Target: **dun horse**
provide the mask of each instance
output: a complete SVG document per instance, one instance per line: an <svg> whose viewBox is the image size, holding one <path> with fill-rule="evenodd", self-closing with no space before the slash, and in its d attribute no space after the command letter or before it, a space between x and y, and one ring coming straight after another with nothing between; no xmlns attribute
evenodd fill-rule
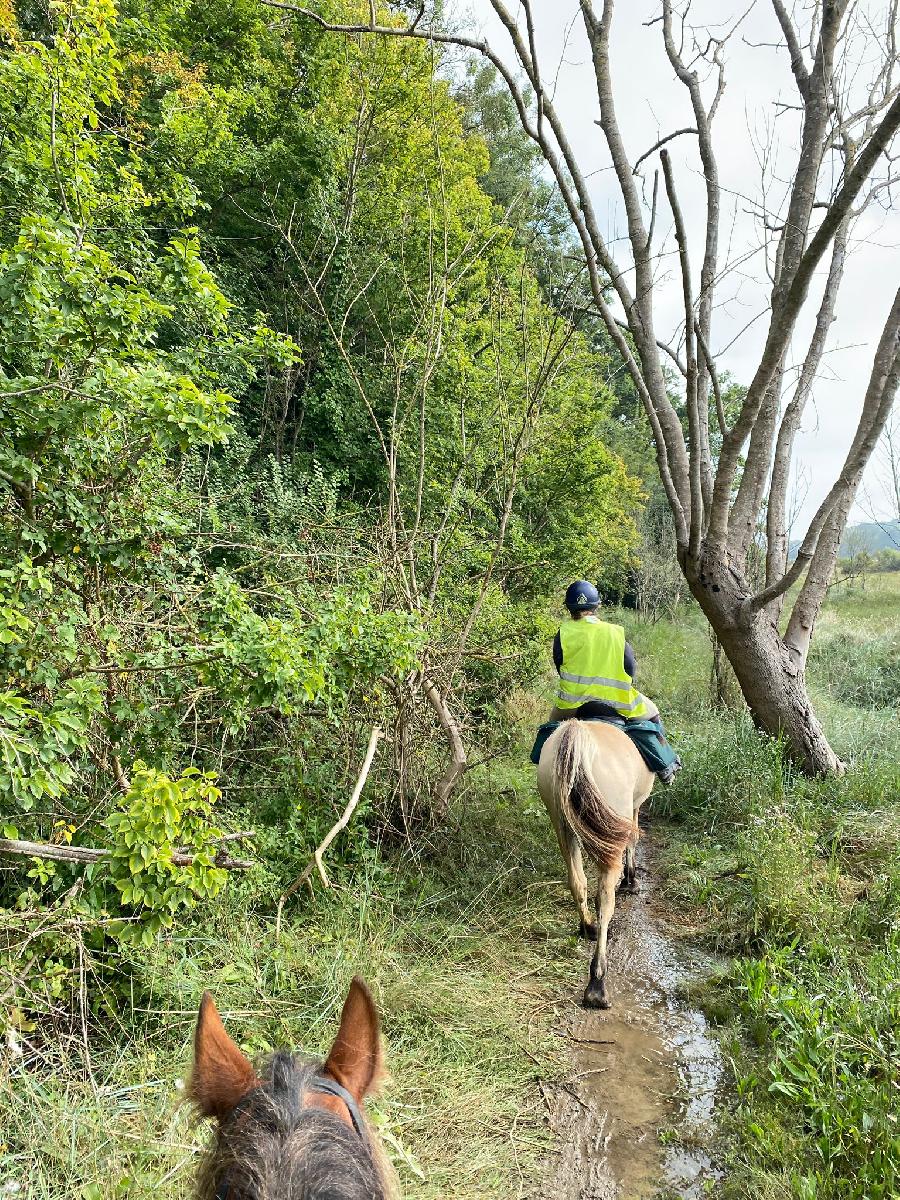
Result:
<svg viewBox="0 0 900 1200"><path fill-rule="evenodd" d="M188 1093L202 1114L217 1119L215 1140L200 1171L198 1200L387 1200L393 1193L391 1174L362 1114L363 1099L377 1080L381 1065L378 1017L366 986L357 978L350 985L335 1043L324 1063L309 1060L278 1050L258 1072L226 1032L211 995L203 994L194 1038L194 1066Z"/></svg>
<svg viewBox="0 0 900 1200"><path fill-rule="evenodd" d="M624 871L624 885L632 890L635 885L635 849L638 836L638 810L653 788L654 778L628 736L614 725L571 718L562 723L543 746L537 772L538 788L555 828L568 874L569 885L579 912L582 935L598 939L583 1000L586 1007L607 1008L611 1005L606 990L608 926L615 908L616 887ZM582 845L598 865L597 926L587 904L587 884L582 857Z"/></svg>

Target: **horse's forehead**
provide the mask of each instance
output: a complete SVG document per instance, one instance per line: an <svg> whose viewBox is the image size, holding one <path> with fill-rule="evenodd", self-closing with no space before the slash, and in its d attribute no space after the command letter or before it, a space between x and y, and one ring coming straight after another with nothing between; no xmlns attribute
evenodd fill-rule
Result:
<svg viewBox="0 0 900 1200"><path fill-rule="evenodd" d="M319 1108L335 1115L351 1128L353 1128L353 1121L347 1106L338 1096L316 1092L307 1092L305 1099L305 1107Z"/></svg>

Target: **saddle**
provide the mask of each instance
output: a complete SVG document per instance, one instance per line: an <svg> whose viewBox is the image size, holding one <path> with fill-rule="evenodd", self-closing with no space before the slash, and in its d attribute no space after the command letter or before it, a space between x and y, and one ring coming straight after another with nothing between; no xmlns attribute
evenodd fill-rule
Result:
<svg viewBox="0 0 900 1200"><path fill-rule="evenodd" d="M630 738L650 771L654 773L665 772L680 760L676 751L661 735L656 723L648 720L626 720L608 706L596 701L588 701L577 709L574 715L578 720L601 721L618 727ZM544 745L553 732L558 728L561 722L546 722L538 728L535 742L529 760L537 766Z"/></svg>

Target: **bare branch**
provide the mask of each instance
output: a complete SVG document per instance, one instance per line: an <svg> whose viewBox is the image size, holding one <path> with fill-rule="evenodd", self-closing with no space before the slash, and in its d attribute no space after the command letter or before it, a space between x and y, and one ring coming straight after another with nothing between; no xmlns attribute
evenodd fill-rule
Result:
<svg viewBox="0 0 900 1200"><path fill-rule="evenodd" d="M674 221L682 279L682 296L685 316L686 394L690 440L690 486L691 502L689 532L689 550L692 556L697 557L703 530L704 506L701 485L702 442L698 409L698 378L694 331L693 301L687 240L683 217L676 193L669 151L664 149L660 153L667 194Z"/></svg>
<svg viewBox="0 0 900 1200"><path fill-rule="evenodd" d="M720 212L721 202L717 162L712 141L712 123L725 88L724 63L722 57L723 41L717 44L713 59L718 69L716 92L709 109L705 108L697 74L685 65L680 49L676 47L672 27L672 9L670 0L663 0L663 36L667 56L678 78L688 91L695 119L706 190L706 225L703 262L701 269L698 319L699 334L707 348L710 342L715 283L718 263ZM710 355L703 353L704 366L698 375L697 386L698 442L696 451L701 460L701 484L704 502L706 524L709 520L713 486L708 424L708 388Z"/></svg>
<svg viewBox="0 0 900 1200"><path fill-rule="evenodd" d="M786 503L793 444L823 356L830 327L834 320L837 297L843 275L850 218L846 218L835 238L829 272L809 347L794 394L784 413L779 430L774 454L767 509L767 550L766 587L773 585L784 571L787 563Z"/></svg>
<svg viewBox="0 0 900 1200"><path fill-rule="evenodd" d="M110 857L111 852L107 849L58 844L38 843L23 840L0 838L0 853L83 864L92 864L105 861ZM218 868L229 870L250 870L255 864L251 861L234 859L228 856L221 844L214 858L214 865ZM171 854L170 862L176 867L190 867L196 859L193 854L179 850ZM221 840L236 840L247 835L241 833Z"/></svg>
<svg viewBox="0 0 900 1200"><path fill-rule="evenodd" d="M782 0L772 0L773 7L785 38L790 56L791 66L802 98L806 101L809 91L809 73L806 67L801 46L794 26Z"/></svg>
<svg viewBox="0 0 900 1200"><path fill-rule="evenodd" d="M435 786L435 797L441 805L445 806L460 777L464 774L467 768L467 756L456 720L436 685L430 678L426 677L422 680L424 694L436 715L450 747L451 757L444 773Z"/></svg>
<svg viewBox="0 0 900 1200"><path fill-rule="evenodd" d="M801 258L787 290L776 289L773 295L772 315L765 347L739 416L723 446L716 478L713 499L713 516L709 534L717 541L724 541L728 523L727 505L741 448L751 432L767 392L789 341L806 296L814 270L843 220L847 215L875 164L900 127L900 96L892 104L845 179L825 217Z"/></svg>
<svg viewBox="0 0 900 1200"><path fill-rule="evenodd" d="M715 360L710 351L698 321L695 320L695 333L712 383L715 399L717 418L720 433L723 438L728 434L728 430Z"/></svg>
<svg viewBox="0 0 900 1200"><path fill-rule="evenodd" d="M674 139L685 134L697 134L698 130L694 127L686 127L675 131L667 135L658 141L637 159L632 169L632 174L637 174L639 165L658 150Z"/></svg>
<svg viewBox="0 0 900 1200"><path fill-rule="evenodd" d="M647 242L646 246L648 253L651 248L657 213L657 200L659 176L658 169L654 173L651 207L651 217L647 235Z"/></svg>
<svg viewBox="0 0 900 1200"><path fill-rule="evenodd" d="M625 208L635 269L636 295L632 308L626 310L626 315L640 355L644 376L662 441L658 446L658 461L665 457L669 474L677 494L682 512L688 513L690 505L690 469L681 424L668 398L657 355L653 318L653 277L648 238L641 211L640 199L618 124L612 87L609 58L609 39L614 5L612 0L605 0L599 21L594 13L592 0L581 0L581 11L591 48L600 110L600 125L609 149Z"/></svg>
<svg viewBox="0 0 900 1200"><path fill-rule="evenodd" d="M864 469L883 430L900 383L900 289L898 289L879 341L858 427L839 476L814 516L793 564L784 576L745 604L748 612L757 611L788 590L800 578L807 566L813 562L819 549L820 536L835 512L842 512L845 520ZM785 641L796 650L809 643L800 631L811 630L810 612L817 612L824 590L820 596L821 581L817 578L805 584L796 602ZM820 555L822 562L828 556Z"/></svg>
<svg viewBox="0 0 900 1200"><path fill-rule="evenodd" d="M372 729L364 758L353 791L339 819L332 827L314 852L312 859L302 873L292 882L279 899L276 920L276 937L280 931L280 922L284 901L310 879L313 869L317 870L324 887L328 888L331 886L323 864L324 853L340 832L345 828L357 806L374 758L378 743L384 735L380 728L376 726Z"/></svg>

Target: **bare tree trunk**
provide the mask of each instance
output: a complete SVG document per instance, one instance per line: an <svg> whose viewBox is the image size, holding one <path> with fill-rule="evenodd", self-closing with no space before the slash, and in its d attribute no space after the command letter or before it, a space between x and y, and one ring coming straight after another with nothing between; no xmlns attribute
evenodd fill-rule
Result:
<svg viewBox="0 0 900 1200"><path fill-rule="evenodd" d="M815 774L841 772L843 765L831 747L824 730L814 711L806 686L805 670L794 667L776 629L761 615L748 627L738 625L733 630L722 629L722 640L757 727L770 735L783 737L793 758Z"/></svg>
<svg viewBox="0 0 900 1200"><path fill-rule="evenodd" d="M838 773L844 767L831 747L824 730L815 713L807 691L804 664L795 664L770 614L748 611L739 585L727 568L708 565L707 570L691 582L692 591L701 606L725 651L757 727L767 734L784 738L791 756L814 774Z"/></svg>

